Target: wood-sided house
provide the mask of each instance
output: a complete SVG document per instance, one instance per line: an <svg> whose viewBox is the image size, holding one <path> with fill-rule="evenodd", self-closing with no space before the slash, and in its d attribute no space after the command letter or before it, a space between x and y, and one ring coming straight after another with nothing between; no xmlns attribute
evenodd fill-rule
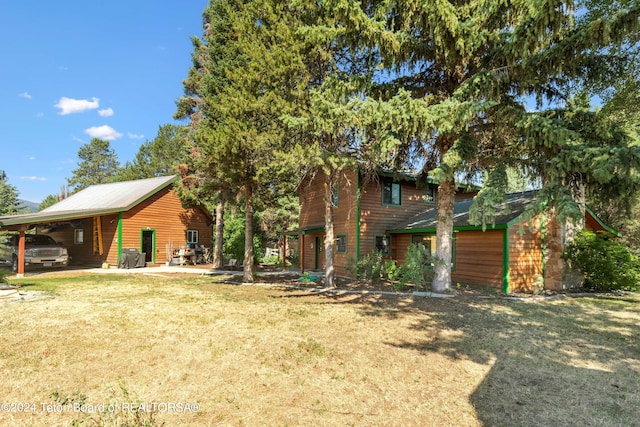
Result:
<svg viewBox="0 0 640 427"><path fill-rule="evenodd" d="M396 225L436 204L437 184L431 181L422 188L418 188L415 175L408 173L381 173L374 179L366 179L357 171L347 171L342 176L333 192L334 218L334 228L336 239L334 264L336 274L346 276L354 276L356 262L363 256L376 250L391 259L400 249L387 230L396 229ZM324 177L321 172L305 178L298 188L300 203L300 225L299 232L301 269L323 269L325 261L323 251L325 221L324 214ZM455 196L460 200L473 197L476 192L469 192L460 187Z"/></svg>
<svg viewBox="0 0 640 427"><path fill-rule="evenodd" d="M201 208L184 208L179 198L172 189L177 177L173 175L139 180L93 185L37 213L0 217L0 229L23 232L34 227L37 233L48 234L69 250L70 264L83 265L99 265L106 263L117 266L124 249L133 248L146 255L145 261L149 263L164 263L167 259L167 251L169 247L179 248L188 244L211 247L213 218L207 211Z"/></svg>
<svg viewBox="0 0 640 427"><path fill-rule="evenodd" d="M353 277L355 273L355 263L367 254L379 251L386 260L395 260L400 264L404 263L409 243L422 243L430 253L435 254L437 215L437 183L431 183L425 188L417 188L415 179L410 175L405 174L395 178L390 174L381 174L378 179L361 186L361 177L353 171L340 181L334 204L334 228L336 237L335 274ZM507 202L497 212L494 223L483 230L481 226L470 224L469 213L476 191L468 192L461 188L457 193L454 211L454 231L452 277L453 283L493 286L506 292L521 290L532 290L536 284L545 281L548 288L558 288L562 280L551 282L548 278L550 269L545 268L544 250L550 243L540 216L528 220L524 209L534 200L535 192L514 193L507 196ZM323 244L324 232L323 177L316 176L300 186L300 248L301 269L324 269ZM585 214L585 228L592 230L611 230L587 208Z"/></svg>

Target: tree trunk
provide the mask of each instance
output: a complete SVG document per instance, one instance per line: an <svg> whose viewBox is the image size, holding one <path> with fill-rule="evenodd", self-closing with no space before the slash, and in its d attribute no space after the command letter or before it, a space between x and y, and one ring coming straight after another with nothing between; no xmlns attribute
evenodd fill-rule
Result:
<svg viewBox="0 0 640 427"><path fill-rule="evenodd" d="M243 281L246 283L252 283L254 280L254 264L253 241L254 234L253 219L253 190L249 184L245 193L245 247L243 267Z"/></svg>
<svg viewBox="0 0 640 427"><path fill-rule="evenodd" d="M215 245L213 253L213 269L221 269L223 264L223 250L224 216L224 200L221 195L218 201L216 207L216 214L215 237Z"/></svg>
<svg viewBox="0 0 640 427"><path fill-rule="evenodd" d="M434 278L432 288L434 292L448 291L451 287L451 268L453 237L453 217L455 201L455 180L447 180L440 183L438 187L438 218L436 230L436 252L434 260Z"/></svg>
<svg viewBox="0 0 640 427"><path fill-rule="evenodd" d="M325 191L324 199L325 209L325 237L324 241L325 259L325 287L335 287L334 255L335 241L333 215L333 198L332 194L333 182L332 175L326 175L325 184L324 183Z"/></svg>

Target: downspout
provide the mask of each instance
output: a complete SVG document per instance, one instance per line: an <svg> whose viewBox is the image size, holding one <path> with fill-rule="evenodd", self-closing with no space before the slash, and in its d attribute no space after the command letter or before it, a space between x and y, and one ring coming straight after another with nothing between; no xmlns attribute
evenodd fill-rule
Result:
<svg viewBox="0 0 640 427"><path fill-rule="evenodd" d="M508 236L509 232L509 227L507 226L503 231L503 293L507 294L509 291L509 240Z"/></svg>
<svg viewBox="0 0 640 427"><path fill-rule="evenodd" d="M122 212L119 212L118 215L117 235L118 235L117 256L117 261L118 265L122 252Z"/></svg>
<svg viewBox="0 0 640 427"><path fill-rule="evenodd" d="M356 170L356 278L360 278L359 266L360 254L360 237L361 219L360 200L361 196L360 181L360 176L359 167Z"/></svg>

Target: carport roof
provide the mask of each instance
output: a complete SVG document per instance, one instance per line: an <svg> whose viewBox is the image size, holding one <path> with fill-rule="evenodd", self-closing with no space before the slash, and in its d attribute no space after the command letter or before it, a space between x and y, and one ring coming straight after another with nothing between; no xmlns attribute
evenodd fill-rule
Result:
<svg viewBox="0 0 640 427"><path fill-rule="evenodd" d="M0 217L0 227L6 227L18 225L32 224L76 218L83 218L111 213L126 211L132 208L174 182L178 176L173 175L132 181L127 181L89 186L85 189L39 212L26 214Z"/></svg>

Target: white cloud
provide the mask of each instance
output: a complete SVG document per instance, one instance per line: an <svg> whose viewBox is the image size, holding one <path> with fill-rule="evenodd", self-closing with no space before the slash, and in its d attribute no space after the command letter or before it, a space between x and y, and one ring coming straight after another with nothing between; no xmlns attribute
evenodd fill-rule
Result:
<svg viewBox="0 0 640 427"><path fill-rule="evenodd" d="M136 134L129 132L128 133L128 137L131 139L144 139L144 135L142 134Z"/></svg>
<svg viewBox="0 0 640 427"><path fill-rule="evenodd" d="M19 177L20 180L33 181L43 181L41 182L47 181L47 178L43 177L31 176L23 176Z"/></svg>
<svg viewBox="0 0 640 427"><path fill-rule="evenodd" d="M28 92L23 92L18 95L19 96L26 99L30 99L32 98L32 94L31 96Z"/></svg>
<svg viewBox="0 0 640 427"><path fill-rule="evenodd" d="M36 117L39 118L44 117L45 114L41 112L40 112L36 114Z"/></svg>
<svg viewBox="0 0 640 427"><path fill-rule="evenodd" d="M103 109L98 111L98 114L102 117L109 117L114 115L114 112L112 108L106 108L108 109Z"/></svg>
<svg viewBox="0 0 640 427"><path fill-rule="evenodd" d="M122 134L118 132L114 129L107 125L101 126L96 126L88 128L84 132L93 138L97 138L110 141L122 137Z"/></svg>
<svg viewBox="0 0 640 427"><path fill-rule="evenodd" d="M83 112L87 110L99 108L99 99L94 97L90 100L75 99L63 97L53 106L62 110L58 113L61 115L65 115L75 113Z"/></svg>
<svg viewBox="0 0 640 427"><path fill-rule="evenodd" d="M28 159L31 161L35 160L37 158L34 156L30 156Z"/></svg>

